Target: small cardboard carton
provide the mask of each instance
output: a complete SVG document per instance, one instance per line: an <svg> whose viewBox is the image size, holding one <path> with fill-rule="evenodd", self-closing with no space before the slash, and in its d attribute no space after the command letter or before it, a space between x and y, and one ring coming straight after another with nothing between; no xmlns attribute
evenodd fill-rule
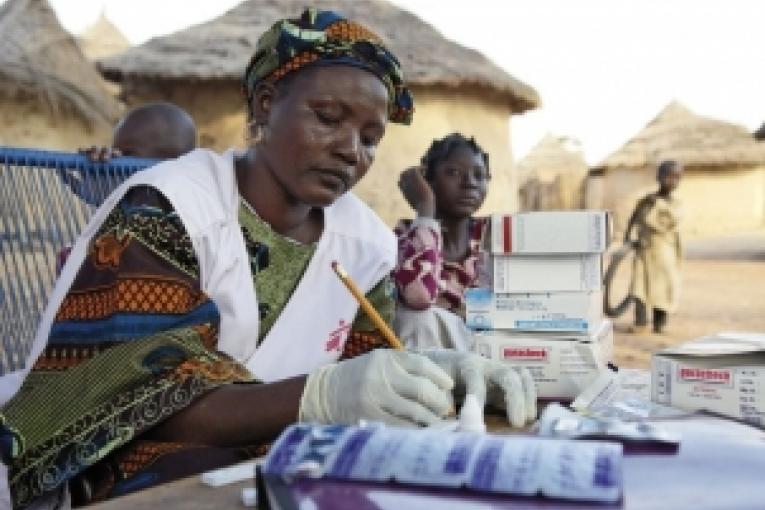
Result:
<svg viewBox="0 0 765 510"><path fill-rule="evenodd" d="M494 291L498 293L535 293L558 292L577 292L596 291L602 289L602 256L598 254L577 254L573 255L544 255L538 256L516 255L493 255L493 273Z"/></svg>
<svg viewBox="0 0 765 510"><path fill-rule="evenodd" d="M652 383L651 394L652 400L658 403L688 410L706 410L765 426L765 334L747 333L720 333L716 335L700 338L676 347L664 349L654 354L651 361Z"/></svg>
<svg viewBox="0 0 765 510"><path fill-rule="evenodd" d="M492 253L499 254L561 254L584 253L602 253L607 249L610 242L611 219L608 212L596 210L581 210L579 211L551 211L493 215L491 224L492 240Z"/></svg>
<svg viewBox="0 0 765 510"><path fill-rule="evenodd" d="M485 288L474 288L465 290L466 323L469 328L477 330L498 329L551 332L593 332L602 320L603 299L601 291L577 292L529 293L523 294L495 293Z"/></svg>
<svg viewBox="0 0 765 510"><path fill-rule="evenodd" d="M475 352L488 358L526 367L531 373L536 383L538 398L572 400L606 370L613 354L613 326L609 320L604 320L594 334L557 334L523 333L501 330L475 332L473 336Z"/></svg>

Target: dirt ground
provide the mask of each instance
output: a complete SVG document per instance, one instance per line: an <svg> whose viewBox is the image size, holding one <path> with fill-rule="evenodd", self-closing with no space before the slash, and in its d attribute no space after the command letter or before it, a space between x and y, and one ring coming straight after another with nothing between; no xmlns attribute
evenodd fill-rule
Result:
<svg viewBox="0 0 765 510"><path fill-rule="evenodd" d="M765 231L711 238L688 240L687 244L687 258L683 266L683 283L681 303L678 312L670 316L666 333L661 335L649 334L636 335L627 332L633 316L632 308L615 322L615 362L618 366L647 368L652 353L659 349L701 336L724 331L753 331L765 333ZM615 284L617 289L626 289L628 273L620 270Z"/></svg>

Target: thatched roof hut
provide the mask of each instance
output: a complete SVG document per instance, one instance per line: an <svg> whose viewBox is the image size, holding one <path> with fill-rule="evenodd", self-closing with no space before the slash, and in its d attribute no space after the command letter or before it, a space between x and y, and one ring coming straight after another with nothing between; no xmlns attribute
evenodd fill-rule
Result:
<svg viewBox="0 0 765 510"><path fill-rule="evenodd" d="M246 64L254 51L258 37L269 28L275 20L296 15L306 7L305 0L251 0L244 2L218 18L164 37L155 38L132 50L102 61L100 67L107 77L120 81L130 75L142 78L214 80L239 80ZM475 88L477 93L491 93L501 97L514 112L519 113L539 105L539 96L533 88L505 72L479 52L464 47L443 37L438 31L412 14L382 0L315 0L309 3L317 8L336 10L351 18L360 20L380 35L400 59L408 82L417 85L428 86L461 87L467 85Z"/></svg>
<svg viewBox="0 0 765 510"><path fill-rule="evenodd" d="M411 13L382 0L314 0L310 4L321 9L332 9L365 24L378 33L401 60L406 78L414 93L416 110L414 122L410 127L391 125L378 151L374 168L355 189L388 223L411 213L396 186L398 172L416 163L433 140L456 130L474 136L491 155L494 177L485 210L513 210L517 203L517 191L510 150L509 116L537 107L539 96L532 87L511 76L480 53L453 42ZM278 19L297 16L307 5L303 0L248 0L217 18L164 37L158 37L118 55L100 61L99 67L107 78L121 82L125 99L131 104L152 100L168 100L183 106L194 116L200 131L200 144L218 149L242 145L245 120L240 85L241 75L256 46L257 38Z"/></svg>
<svg viewBox="0 0 765 510"><path fill-rule="evenodd" d="M667 106L645 127L621 148L606 158L598 167L605 170L622 167L641 168L647 165L655 165L665 159L676 159L691 167L723 167L756 165L765 163L765 144L758 143L745 127L719 120L697 115L678 102L672 102Z"/></svg>
<svg viewBox="0 0 765 510"><path fill-rule="evenodd" d="M558 175L565 173L571 173L579 175L587 172L588 167L582 152L581 145L578 141L568 137L552 135L548 133L534 146L524 158L519 161L517 166L519 175L534 175L544 180L552 180Z"/></svg>
<svg viewBox="0 0 765 510"><path fill-rule="evenodd" d="M106 17L104 12L102 12L96 22L84 30L78 37L78 42L83 52L88 59L93 61L124 52L132 46L123 33Z"/></svg>
<svg viewBox="0 0 765 510"><path fill-rule="evenodd" d="M617 211L617 221L624 222L638 197L655 188L655 171L658 164L664 159L676 159L684 164L685 174L677 194L685 206L686 216L684 229L688 232L703 233L725 230L759 228L765 220L765 142L759 141L743 126L698 115L674 101L666 107L645 127L621 148L606 158L591 171L591 179L601 186L604 205Z"/></svg>
<svg viewBox="0 0 765 510"><path fill-rule="evenodd" d="M62 28L55 14L46 0L7 0L0 8L0 96L7 101L30 99L44 103L54 115L75 114L91 125L114 123L120 112L119 103L113 98L93 65L85 59L74 38Z"/></svg>
<svg viewBox="0 0 765 510"><path fill-rule="evenodd" d="M577 209L583 207L583 186L588 170L579 142L571 138L547 134L533 147L525 157L518 162L517 167L520 183L520 201L522 210L542 210Z"/></svg>

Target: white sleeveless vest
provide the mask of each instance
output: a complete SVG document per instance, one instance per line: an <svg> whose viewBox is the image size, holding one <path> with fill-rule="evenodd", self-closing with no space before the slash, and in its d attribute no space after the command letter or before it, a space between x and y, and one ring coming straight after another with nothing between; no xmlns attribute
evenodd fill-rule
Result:
<svg viewBox="0 0 765 510"><path fill-rule="evenodd" d="M259 328L258 304L248 257L238 220L239 196L234 171L232 150L221 155L205 149L198 149L175 160L164 162L134 175L113 192L96 212L74 246L57 282L44 313L24 369L0 377L0 407L15 394L29 370L45 346L53 320L85 257L89 243L107 216L131 187L149 185L159 190L170 202L180 217L190 237L199 262L201 288L217 306L220 314L219 349L245 365L258 380L269 382L304 374L338 359L359 306L331 269L332 260L340 262L363 291L367 292L394 268L396 257L396 242L393 233L372 210L351 193L347 193L324 210L324 231L303 276L290 299L260 346L256 345Z"/></svg>

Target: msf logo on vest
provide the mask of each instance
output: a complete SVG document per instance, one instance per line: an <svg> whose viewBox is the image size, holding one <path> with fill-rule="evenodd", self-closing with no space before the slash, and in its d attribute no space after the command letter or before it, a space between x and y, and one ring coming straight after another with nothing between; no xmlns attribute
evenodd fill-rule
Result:
<svg viewBox="0 0 765 510"><path fill-rule="evenodd" d="M351 325L340 319L338 328L330 332L329 338L325 344L325 351L329 352L334 351L341 352L346 338L350 330Z"/></svg>

